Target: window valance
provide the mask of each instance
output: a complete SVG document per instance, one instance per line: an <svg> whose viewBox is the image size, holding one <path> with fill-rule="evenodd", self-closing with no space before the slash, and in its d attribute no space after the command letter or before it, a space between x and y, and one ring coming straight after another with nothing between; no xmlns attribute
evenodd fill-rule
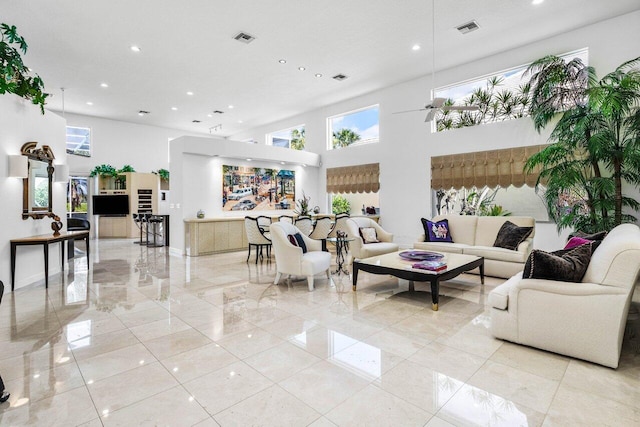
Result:
<svg viewBox="0 0 640 427"><path fill-rule="evenodd" d="M547 145L537 145L532 146L441 156L435 156L431 158L431 189L468 188L474 186L480 188L486 186L493 188L497 186L506 187L513 185L517 187L524 185L535 186L539 173L539 169L534 170L531 174L524 174L524 165L529 157L547 147Z"/></svg>
<svg viewBox="0 0 640 427"><path fill-rule="evenodd" d="M379 189L379 163L373 163L371 164L332 168L326 169L327 193L360 193L377 192Z"/></svg>

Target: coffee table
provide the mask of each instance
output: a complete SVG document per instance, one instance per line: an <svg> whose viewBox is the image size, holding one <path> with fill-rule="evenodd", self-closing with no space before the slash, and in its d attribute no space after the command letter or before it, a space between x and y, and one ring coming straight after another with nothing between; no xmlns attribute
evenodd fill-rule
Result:
<svg viewBox="0 0 640 427"><path fill-rule="evenodd" d="M479 266L480 272L481 284L484 284L484 258L472 255L456 254L445 254L443 259L447 264L447 269L439 272L435 272L426 270L412 268L413 261L409 261L405 260L399 256L400 251L383 255L362 259L356 259L353 263L353 274L352 279L353 291L356 291L358 271L362 270L374 274L386 274L410 281L410 288L413 288L413 281L424 282L429 282L431 287L432 303L432 310L438 311L439 289L440 282L452 279L464 272L469 271Z"/></svg>

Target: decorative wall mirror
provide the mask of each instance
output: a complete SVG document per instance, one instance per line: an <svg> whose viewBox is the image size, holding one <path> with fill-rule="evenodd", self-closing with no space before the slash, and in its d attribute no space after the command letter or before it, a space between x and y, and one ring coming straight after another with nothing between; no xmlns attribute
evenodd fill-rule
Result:
<svg viewBox="0 0 640 427"><path fill-rule="evenodd" d="M37 142L26 142L21 149L21 154L27 156L28 160L28 177L23 180L23 208L22 219L30 218L39 219L53 215L52 208L52 185L54 168L53 166L54 154L49 146L43 144L42 148L37 148Z"/></svg>

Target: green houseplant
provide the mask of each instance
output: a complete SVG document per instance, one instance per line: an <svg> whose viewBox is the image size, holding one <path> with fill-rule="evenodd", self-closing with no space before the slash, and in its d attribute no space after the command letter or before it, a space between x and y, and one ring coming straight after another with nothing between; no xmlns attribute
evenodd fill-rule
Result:
<svg viewBox="0 0 640 427"><path fill-rule="evenodd" d="M42 114L44 114L44 106L49 95L44 92L44 84L41 78L37 74L32 76L29 68L23 63L21 53L26 54L28 46L24 38L18 35L16 27L1 22L0 27L0 94L11 93L15 94L39 106Z"/></svg>
<svg viewBox="0 0 640 427"><path fill-rule="evenodd" d="M635 186L640 184L640 71L640 57L624 63L598 81L594 68L584 65L578 58L565 63L560 57L547 56L531 64L529 68L532 99L530 109L535 128L539 131L554 122L550 138L550 146L528 159L525 169L530 172L539 166L541 170L536 189L547 187L544 195L550 217L556 222L558 229L571 228L592 232L610 229L623 222L633 222L635 218L622 210L628 208L637 211L640 207L638 201L623 194L622 187L623 181Z"/></svg>
<svg viewBox="0 0 640 427"><path fill-rule="evenodd" d="M332 210L333 214L350 213L350 209L351 209L349 201L341 195L334 195L332 202Z"/></svg>
<svg viewBox="0 0 640 427"><path fill-rule="evenodd" d="M101 165L95 166L90 173L90 177L100 176L103 177L113 177L117 176L118 171L112 166L108 164L103 164Z"/></svg>
<svg viewBox="0 0 640 427"><path fill-rule="evenodd" d="M160 169L157 171L156 171L151 172L159 176L159 178L163 181L169 181L170 172L166 169Z"/></svg>

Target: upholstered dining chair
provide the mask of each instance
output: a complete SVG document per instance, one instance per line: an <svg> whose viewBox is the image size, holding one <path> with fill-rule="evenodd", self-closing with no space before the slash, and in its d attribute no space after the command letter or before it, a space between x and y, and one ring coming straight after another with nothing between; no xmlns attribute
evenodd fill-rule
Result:
<svg viewBox="0 0 640 427"><path fill-rule="evenodd" d="M278 221L281 222L286 222L292 224L294 223L295 219L293 216L285 215L281 215L278 217Z"/></svg>
<svg viewBox="0 0 640 427"><path fill-rule="evenodd" d="M311 239L318 240L322 241L322 250L327 251L326 239L331 231L333 226L331 218L327 217L322 217L317 219L313 229L309 236Z"/></svg>
<svg viewBox="0 0 640 427"><path fill-rule="evenodd" d="M331 263L331 254L321 250L321 242L310 238L302 234L298 228L291 224L283 222L277 222L271 225L271 232L276 261L276 276L273 284L278 284L283 274L290 276L307 276L309 292L314 290L314 276L324 272L329 280L331 277L330 267ZM303 242L306 247L306 253L294 236L299 232ZM291 241L296 241L295 246Z"/></svg>
<svg viewBox="0 0 640 427"><path fill-rule="evenodd" d="M308 236L311 234L313 227L312 219L310 217L306 216L300 216L302 217L298 217L295 221L295 225L304 235Z"/></svg>
<svg viewBox="0 0 640 427"><path fill-rule="evenodd" d="M337 237L337 231L342 231L348 234L346 222L351 216L347 213L340 213L342 214L337 214L335 218L335 222L331 231L327 237Z"/></svg>
<svg viewBox="0 0 640 427"><path fill-rule="evenodd" d="M265 231L259 224L259 218L245 217L245 229L248 241L248 251L247 262L249 261L252 247L256 247L256 265L258 261L258 258L263 259L263 247L266 247L267 257L270 257L270 249L272 245L271 239L265 235Z"/></svg>

